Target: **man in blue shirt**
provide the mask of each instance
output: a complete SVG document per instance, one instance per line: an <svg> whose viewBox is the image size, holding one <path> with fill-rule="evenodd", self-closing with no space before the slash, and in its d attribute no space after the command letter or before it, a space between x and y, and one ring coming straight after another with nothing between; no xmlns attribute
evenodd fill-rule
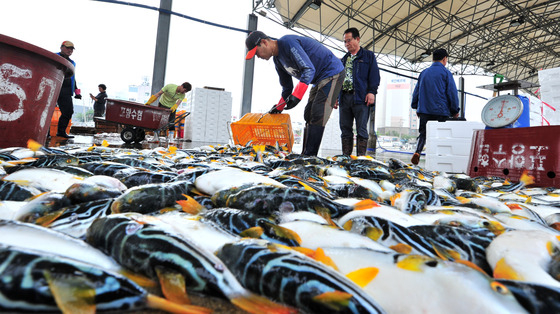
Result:
<svg viewBox="0 0 560 314"><path fill-rule="evenodd" d="M272 40L261 31L254 31L246 38L246 46L248 50L246 61L256 56L262 59L269 60L272 56L282 87L282 96L277 105L273 106L270 113L281 113L284 109L288 110L294 108L301 100L309 85L314 84L310 92L309 99L304 111L304 119L306 123L303 138L303 155L312 156L317 156L323 135L325 126L329 118L341 89L344 76L344 67L338 58L329 50L314 39L293 35L286 35L277 40ZM294 89L292 77L300 81Z"/></svg>
<svg viewBox="0 0 560 314"><path fill-rule="evenodd" d="M348 29L344 33L344 43L349 52L342 58L342 62L345 66L346 71L341 94L339 100L339 109L342 149L342 154L347 156L352 154L354 137L353 130L354 119L356 122L356 131L357 135L356 144L356 155L361 156L366 154L369 135L368 128L368 122L370 118L370 112L374 112L375 99L380 81L380 75L378 66L373 52L360 48L360 37L358 29L353 27Z"/></svg>
<svg viewBox="0 0 560 314"><path fill-rule="evenodd" d="M426 139L426 126L428 121L434 121L445 122L448 118L452 116L456 118L459 114L459 103L457 89L451 72L446 67L448 60L448 52L444 49L438 49L433 52L433 61L432 65L421 73L413 93L411 107L417 110L417 115L420 119L419 126L419 133L416 151L411 160L412 164L416 165L419 163L420 155L424 147Z"/></svg>

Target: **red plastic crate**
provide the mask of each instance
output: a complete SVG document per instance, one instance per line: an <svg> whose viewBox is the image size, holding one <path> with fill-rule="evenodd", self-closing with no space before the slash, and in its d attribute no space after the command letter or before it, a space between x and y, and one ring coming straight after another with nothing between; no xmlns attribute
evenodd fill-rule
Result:
<svg viewBox="0 0 560 314"><path fill-rule="evenodd" d="M534 127L475 130L474 132L468 169L470 177L483 176L497 176L517 182L526 168L531 176L535 177L535 186L545 186L560 187L560 180L559 176L560 166L560 126L540 126Z"/></svg>
<svg viewBox="0 0 560 314"><path fill-rule="evenodd" d="M279 145L287 145L289 151L292 151L292 147L294 143L294 137L291 124L290 116L287 114L271 114L247 113L238 121L230 124L234 143L240 145L245 145L252 140L252 144L261 145L270 145L274 146L278 142Z"/></svg>

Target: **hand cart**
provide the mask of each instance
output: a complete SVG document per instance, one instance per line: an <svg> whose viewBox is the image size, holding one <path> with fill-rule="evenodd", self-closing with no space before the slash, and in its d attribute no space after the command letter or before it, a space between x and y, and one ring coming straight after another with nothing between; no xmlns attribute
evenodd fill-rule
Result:
<svg viewBox="0 0 560 314"><path fill-rule="evenodd" d="M158 132L168 129L176 123L180 121L190 114L189 111L175 117L174 121L169 121L170 109L162 108L123 100L111 99L107 99L106 106L106 112L104 121L123 125L121 133L121 138L125 143L140 142L145 140L146 130ZM98 118L96 119L103 120Z"/></svg>

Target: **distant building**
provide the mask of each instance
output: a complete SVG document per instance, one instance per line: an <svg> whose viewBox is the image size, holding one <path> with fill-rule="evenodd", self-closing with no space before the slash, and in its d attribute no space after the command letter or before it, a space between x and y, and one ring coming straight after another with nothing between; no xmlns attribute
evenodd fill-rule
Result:
<svg viewBox="0 0 560 314"><path fill-rule="evenodd" d="M378 133L385 134L389 134L416 135L418 124L417 118L410 107L412 93L414 86L410 78L386 72L382 76L381 86L378 88L382 91L379 104L376 107L376 127Z"/></svg>
<svg viewBox="0 0 560 314"><path fill-rule="evenodd" d="M129 85L128 92L128 100L134 102L140 103L144 103L147 102L151 95L151 86L150 84L147 76L146 76L142 78L143 82L139 85Z"/></svg>

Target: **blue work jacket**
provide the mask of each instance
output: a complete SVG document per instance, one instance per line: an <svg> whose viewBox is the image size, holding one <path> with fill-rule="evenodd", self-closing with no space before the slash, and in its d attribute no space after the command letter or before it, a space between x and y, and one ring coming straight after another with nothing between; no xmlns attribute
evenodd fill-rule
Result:
<svg viewBox="0 0 560 314"><path fill-rule="evenodd" d="M360 47L360 48L353 62L353 79L354 99L354 103L364 104L365 102L366 94L371 93L376 95L380 84L380 74L375 55L372 51L367 50ZM346 63L346 60L350 55L349 51L343 56L342 61L343 67Z"/></svg>
<svg viewBox="0 0 560 314"><path fill-rule="evenodd" d="M294 35L286 35L278 39L278 55L273 58L282 88L282 96L285 100L292 92L293 88L292 76L296 78L301 82L307 84L314 84L324 79L335 75L341 72L344 68L339 59L329 50L317 41L310 38Z"/></svg>
<svg viewBox="0 0 560 314"><path fill-rule="evenodd" d="M453 116L459 112L459 106L458 93L452 73L440 62L433 62L431 66L423 71L420 75L412 96L412 100L411 107L419 113L444 116Z"/></svg>

